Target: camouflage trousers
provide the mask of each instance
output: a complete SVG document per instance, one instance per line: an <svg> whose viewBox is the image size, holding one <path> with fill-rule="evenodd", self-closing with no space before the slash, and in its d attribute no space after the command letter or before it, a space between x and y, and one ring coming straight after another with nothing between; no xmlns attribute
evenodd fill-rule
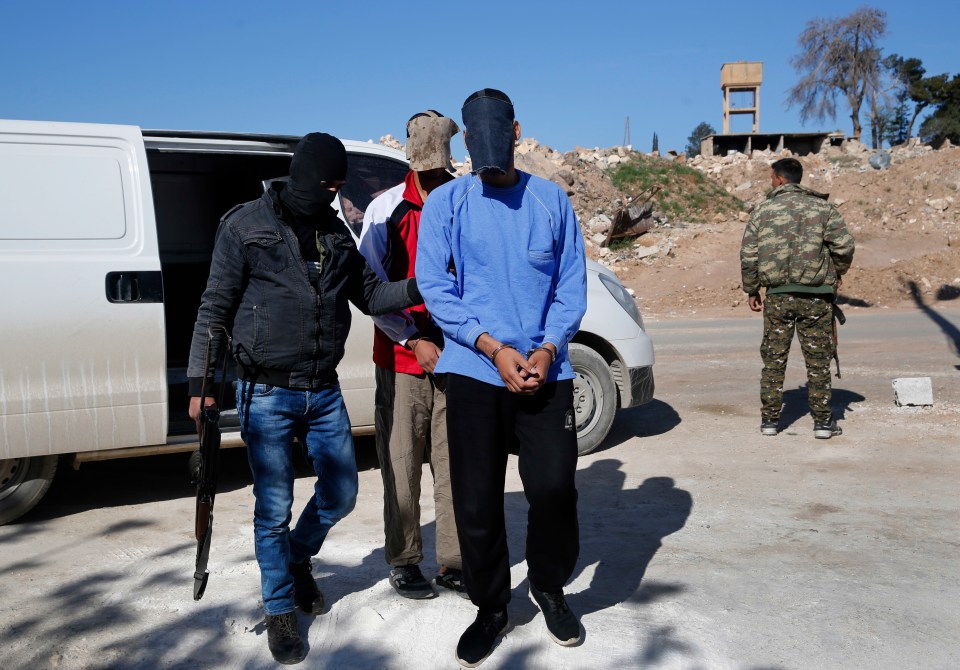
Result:
<svg viewBox="0 0 960 670"><path fill-rule="evenodd" d="M832 302L815 294L803 295L785 294L767 294L763 305L764 327L761 355L764 366L761 375L761 412L763 420L779 420L783 402L783 385L793 334L796 330L806 365L808 385L808 405L815 421L828 421L831 416L831 383L830 362L834 352L832 321Z"/></svg>

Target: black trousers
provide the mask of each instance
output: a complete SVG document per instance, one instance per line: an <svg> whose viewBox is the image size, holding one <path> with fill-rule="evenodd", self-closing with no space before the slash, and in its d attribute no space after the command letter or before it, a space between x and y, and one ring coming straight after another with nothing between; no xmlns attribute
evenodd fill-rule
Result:
<svg viewBox="0 0 960 670"><path fill-rule="evenodd" d="M507 459L512 445L517 446L521 479L529 507L527 526L526 556L529 582L543 592L559 592L573 573L579 552L579 533L575 479L577 459L576 431L572 403L572 380L547 383L533 396L520 396L503 388L460 375L448 374L446 382L448 437L453 505L461 549L465 586L472 602L482 610L501 610L510 601L510 565L504 517L504 493Z"/></svg>

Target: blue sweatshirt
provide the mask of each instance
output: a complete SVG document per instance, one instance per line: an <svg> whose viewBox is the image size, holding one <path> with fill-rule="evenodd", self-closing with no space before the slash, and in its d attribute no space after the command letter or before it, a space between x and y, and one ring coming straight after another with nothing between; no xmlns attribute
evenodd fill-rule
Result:
<svg viewBox="0 0 960 670"><path fill-rule="evenodd" d="M522 353L551 341L559 351L546 381L574 378L566 346L577 331L586 307L586 275L584 245L578 223L568 198L557 184L518 170L519 182L510 188L499 188L484 184L475 174L463 176L432 191L422 210L417 255L417 283L428 309L445 334L446 343L435 372L452 372L499 386L505 386L493 363L474 346L477 339L485 331L502 343L511 344ZM449 270L451 259L456 274Z"/></svg>

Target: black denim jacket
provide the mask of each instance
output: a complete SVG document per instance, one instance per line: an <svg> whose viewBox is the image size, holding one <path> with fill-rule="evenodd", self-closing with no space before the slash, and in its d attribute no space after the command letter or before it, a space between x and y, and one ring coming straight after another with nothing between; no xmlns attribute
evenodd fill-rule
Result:
<svg viewBox="0 0 960 670"><path fill-rule="evenodd" d="M241 378L293 389L311 389L336 381L336 367L342 358L351 320L348 300L365 314L387 314L423 302L413 279L387 283L381 282L362 257L345 225L339 220L319 232L318 241L325 250L320 277L312 283L294 231L282 219L277 197L279 183L257 200L236 207L223 217L217 232L208 282L202 297L194 330L188 365L189 395L199 395L203 376L212 376L212 369L203 369L209 329L214 326L225 326L233 335L233 353ZM217 361L219 342L211 350L210 361Z"/></svg>

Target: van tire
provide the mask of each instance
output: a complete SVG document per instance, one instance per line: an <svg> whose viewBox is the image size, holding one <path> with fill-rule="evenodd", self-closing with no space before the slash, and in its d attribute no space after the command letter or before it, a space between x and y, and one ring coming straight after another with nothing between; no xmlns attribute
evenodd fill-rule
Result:
<svg viewBox="0 0 960 670"><path fill-rule="evenodd" d="M26 457L0 460L0 525L6 524L22 516L34 507L45 495L51 484L57 469L58 458L55 454L48 456Z"/></svg>
<svg viewBox="0 0 960 670"><path fill-rule="evenodd" d="M592 349L580 344L570 343L569 348L570 360L576 376L573 381L574 389L574 413L577 431L578 454L582 456L591 453L600 445L607 435L612 425L618 405L618 397L617 390L610 367L601 355Z"/></svg>

